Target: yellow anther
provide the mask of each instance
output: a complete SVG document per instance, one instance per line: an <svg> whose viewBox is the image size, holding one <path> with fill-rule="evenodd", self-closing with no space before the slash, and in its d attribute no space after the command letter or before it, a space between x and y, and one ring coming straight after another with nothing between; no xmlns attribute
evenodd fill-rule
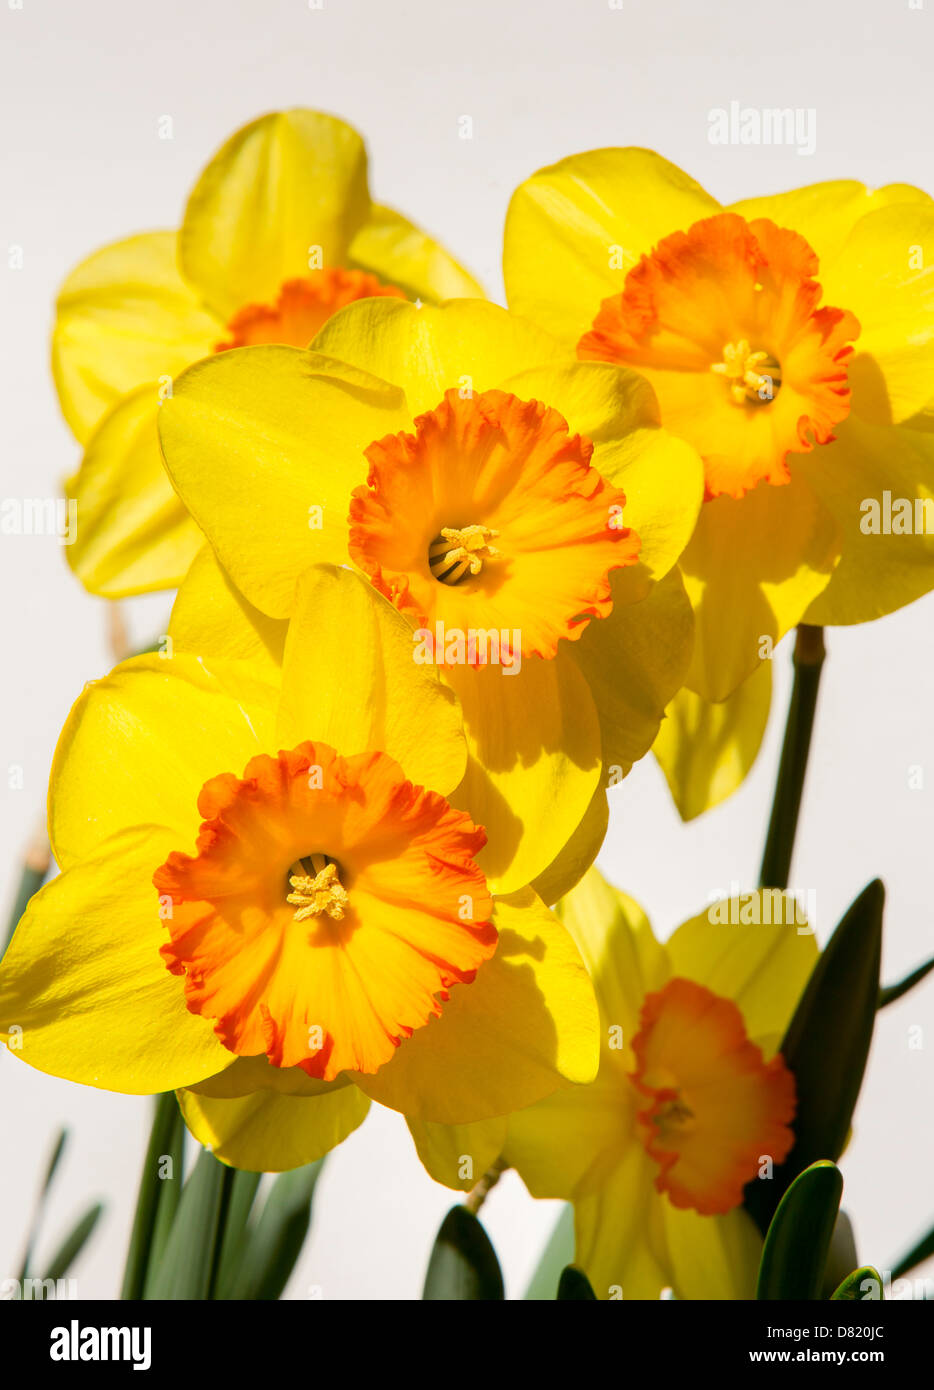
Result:
<svg viewBox="0 0 934 1390"><path fill-rule="evenodd" d="M444 527L429 549L429 566L435 578L450 584L456 583L467 574L475 576L481 572L484 560L500 556L500 551L489 542L500 534L497 530L478 524L474 524L461 528Z"/></svg>
<svg viewBox="0 0 934 1390"><path fill-rule="evenodd" d="M726 343L723 349L723 360L712 365L711 371L727 378L732 399L738 406L748 403L766 403L774 398L781 384L781 369L779 363L768 352L760 350L752 351L749 342L744 339L734 343Z"/></svg>
<svg viewBox="0 0 934 1390"><path fill-rule="evenodd" d="M313 875L302 871L305 867L304 860L293 866L289 882L294 891L287 896L287 903L296 907L293 920L300 922L325 913L336 921L343 918L349 901L347 893L339 881L337 864L325 861L322 868L317 867L324 856L312 855L311 866L315 871Z"/></svg>

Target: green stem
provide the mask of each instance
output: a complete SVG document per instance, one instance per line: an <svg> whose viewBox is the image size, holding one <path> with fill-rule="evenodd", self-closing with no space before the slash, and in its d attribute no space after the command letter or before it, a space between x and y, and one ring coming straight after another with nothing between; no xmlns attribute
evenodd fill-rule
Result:
<svg viewBox="0 0 934 1390"><path fill-rule="evenodd" d="M806 772L825 648L822 628L802 624L798 626L794 651L794 680L772 809L760 873L760 887L787 889Z"/></svg>

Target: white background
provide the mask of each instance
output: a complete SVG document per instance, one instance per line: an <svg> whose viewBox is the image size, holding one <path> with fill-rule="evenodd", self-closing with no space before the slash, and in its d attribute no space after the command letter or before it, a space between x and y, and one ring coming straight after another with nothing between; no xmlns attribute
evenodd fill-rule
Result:
<svg viewBox="0 0 934 1390"><path fill-rule="evenodd" d="M318 11L302 0L21 0L1 0L0 353L2 496L53 496L78 455L58 413L46 362L55 288L73 264L100 244L133 232L176 224L196 172L232 129L269 108L316 105L355 122L369 141L373 192L440 235L500 298L500 236L509 193L534 168L598 144L642 144L657 148L725 200L845 175L873 184L902 179L933 190L934 0L786 0L778 6L744 0L541 0L326 0ZM793 886L816 891L821 940L865 881L879 873L889 889L884 976L898 978L934 949L930 884L934 782L934 598L868 628L831 632ZM82 683L108 667L104 605L81 592L53 539L1 537L0 578L3 612L0 694L0 895L11 898L17 858L43 803L49 761L60 726ZM73 1128L67 1164L50 1209L44 1249L92 1196L107 1195L108 1219L77 1269L81 1297L115 1296L148 1123L148 1102L86 1090L39 1075L4 1054L0 1059L0 1277L15 1271L30 1203L56 1125ZM382 1111L334 1155L318 1190L314 1231L289 1292L302 1298L313 1283L329 1298L418 1297L431 1238L452 1197L424 1176L399 1118ZM732 801L697 824L680 826L657 767L648 759L617 789L602 868L643 902L662 936L704 905L713 889L755 882L788 685L788 646L776 653L778 695L766 745L754 775ZM908 1027L930 1020L933 979L881 1017L844 1172L862 1258L885 1268L934 1218L932 1127L934 1024L921 1051L908 1050ZM752 106L815 108L818 150L808 159L787 149L715 147L708 144L708 111L735 100ZM534 1203L511 1174L489 1200L484 1216L503 1262L510 1296L521 1296L557 1207ZM142 642L164 629L167 600L159 597L133 605L133 629ZM24 789L6 790L8 766L25 769ZM922 765L927 789L909 790L909 766ZM9 245L23 247L23 269L6 270ZM474 140L457 138L461 115L473 116ZM174 139L157 138L163 115L172 116Z"/></svg>

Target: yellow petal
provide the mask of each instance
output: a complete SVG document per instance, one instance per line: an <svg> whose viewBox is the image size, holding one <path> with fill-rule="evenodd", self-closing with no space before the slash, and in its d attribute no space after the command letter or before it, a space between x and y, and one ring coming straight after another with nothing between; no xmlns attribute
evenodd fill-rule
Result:
<svg viewBox="0 0 934 1390"><path fill-rule="evenodd" d="M874 426L852 417L841 429L834 450L834 468L823 468L807 459L802 470L812 488L837 521L842 534L842 555L829 584L806 611L806 622L818 624L842 624L872 620L905 605L934 588L934 434L902 427Z"/></svg>
<svg viewBox="0 0 934 1390"><path fill-rule="evenodd" d="M330 1083L311 1077L298 1066L280 1067L272 1065L265 1053L255 1056L239 1056L222 1071L186 1088L200 1096L215 1099L236 1099L252 1095L257 1092L270 1091L280 1095L304 1097L325 1095L352 1084L345 1075Z"/></svg>
<svg viewBox="0 0 934 1390"><path fill-rule="evenodd" d="M599 714L606 784L615 786L654 743L665 708L687 676L693 644L694 618L680 575L675 570L653 586L648 597L637 603L615 602L618 590L626 590L626 572L612 576L614 608L608 617L592 623L576 644L573 654L589 686Z"/></svg>
<svg viewBox="0 0 934 1390"><path fill-rule="evenodd" d="M349 243L364 221L369 211L365 149L360 135L342 120L316 111L295 109L266 115L236 131L206 166L189 198L179 238L181 269L215 312L226 322L235 310L250 303L273 301L284 280L307 275L316 247L325 268L344 264Z"/></svg>
<svg viewBox="0 0 934 1390"><path fill-rule="evenodd" d="M560 648L555 660L526 657L517 673L507 675L505 667L450 666L444 676L460 698L469 753L466 775L451 800L487 830L488 844L477 859L496 892L506 893L528 884L555 859L584 817L601 777L600 730L596 709L585 680L571 655Z"/></svg>
<svg viewBox="0 0 934 1390"><path fill-rule="evenodd" d="M596 446L592 462L604 472L600 462L604 447L629 439L636 430L658 427L660 409L650 384L636 372L607 363L562 360L515 370L502 383L502 388L526 400L535 399L555 408L564 416L572 433L579 433L590 439Z"/></svg>
<svg viewBox="0 0 934 1390"><path fill-rule="evenodd" d="M724 700L750 675L783 635L801 620L810 603L826 585L839 554L839 533L835 522L799 474L786 486L761 485L738 500L723 495L704 505L694 537L681 559L685 585L695 611L695 646L691 672L686 683L708 700ZM832 466L827 445L822 451L824 466Z"/></svg>
<svg viewBox="0 0 934 1390"><path fill-rule="evenodd" d="M409 780L447 795L460 782L466 766L467 750L458 702L452 690L441 683L436 668L414 662L413 628L364 578L350 570L321 565L310 568L299 582L296 613L291 621L286 643L277 736L286 748L308 739L326 742L346 756L378 749L397 759Z"/></svg>
<svg viewBox="0 0 934 1390"><path fill-rule="evenodd" d="M631 1069L628 1050L639 1024L639 1016L645 994L661 987L671 973L666 948L656 941L647 916L635 901L608 883L596 868L592 868L570 894L557 905L556 912L576 942L593 981L600 1007L605 1059L623 1074ZM614 1047L618 1036L610 1037L609 1028L620 1029L624 1048Z"/></svg>
<svg viewBox="0 0 934 1390"><path fill-rule="evenodd" d="M889 184L873 190L856 180L830 180L781 193L745 199L731 205L725 210L737 213L748 220L768 218L780 227L791 229L801 234L818 255L820 262L819 280L823 283L828 264L838 254L856 223L869 213L896 204L923 202L930 203L929 195L908 184Z"/></svg>
<svg viewBox="0 0 934 1390"><path fill-rule="evenodd" d="M440 306L424 305L420 308L400 300L373 297L350 305L326 323L313 342L316 351L363 369L404 390L411 417L435 408L448 388L477 393L497 387L523 369L566 356L555 341L535 327L494 304L474 299L457 299Z"/></svg>
<svg viewBox="0 0 934 1390"><path fill-rule="evenodd" d="M138 826L100 843L94 857L58 876L31 900L0 967L0 1035L17 1057L40 1070L79 1083L132 1094L158 1093L214 1074L234 1059L216 1038L209 1022L186 1011L181 982L170 973L158 952L167 937L151 875L175 844L171 834L160 827Z"/></svg>
<svg viewBox="0 0 934 1390"><path fill-rule="evenodd" d="M201 306L197 295L182 278L176 265L176 233L160 232L139 235L104 247L79 264L64 282L58 297L52 347L52 368L64 416L79 441L85 441L104 413L124 395L146 381L164 378L166 383L187 365L214 350L221 323Z"/></svg>
<svg viewBox="0 0 934 1390"><path fill-rule="evenodd" d="M928 403L934 371L934 202L928 200L880 209L857 222L841 251L822 276L825 302L853 311L862 327L848 371L854 415L876 424L905 421Z"/></svg>
<svg viewBox="0 0 934 1390"><path fill-rule="evenodd" d="M673 975L696 981L717 994L733 1000L742 1012L748 1035L755 1040L767 1040L774 1044L782 1038L818 956L812 927L791 896L774 890L761 890L720 900L679 927L666 944Z"/></svg>
<svg viewBox="0 0 934 1390"><path fill-rule="evenodd" d="M640 1143L633 1143L627 1149L607 1182L598 1189L579 1198L575 1203L576 1264L586 1272L598 1299L655 1300L671 1281L666 1248L660 1197L654 1189L654 1179L657 1169Z"/></svg>
<svg viewBox="0 0 934 1390"><path fill-rule="evenodd" d="M171 846L183 850L194 837L200 821L196 801L206 780L225 771L240 776L249 758L271 746L278 690L255 678L248 665L213 661L213 669L195 657L146 655L122 663L110 675L87 686L73 707L56 748L50 783L49 830L56 859L63 869L94 853L103 840L126 828L151 823L168 827L187 842Z"/></svg>
<svg viewBox="0 0 934 1390"><path fill-rule="evenodd" d="M402 1043L392 1060L373 1075L353 1074L352 1080L374 1099L415 1119L458 1125L501 1115L533 1103L566 1081L586 1083L596 1074L598 1043L597 1010L587 973L570 936L530 889L496 901L494 919L501 935L494 957L481 966L473 983L454 987L442 1013Z"/></svg>
<svg viewBox="0 0 934 1390"><path fill-rule="evenodd" d="M687 822L722 802L735 792L748 774L757 756L767 724L771 699L771 662L766 660L723 702L713 703L685 688L679 691L669 705L652 749L664 773L681 819Z"/></svg>
<svg viewBox="0 0 934 1390"><path fill-rule="evenodd" d="M178 1092L179 1104L187 1127L201 1144L209 1145L216 1158L231 1166L252 1171L281 1172L304 1165L323 1156L341 1142L363 1122L370 1103L355 1086L343 1086L318 1096L300 1097L264 1090L236 1099L213 1099L184 1089Z"/></svg>
<svg viewBox="0 0 934 1390"><path fill-rule="evenodd" d="M662 1206L670 1266L670 1281L676 1298L692 1300L754 1300L763 1240L753 1221L741 1206L724 1215L704 1216L693 1210L676 1208L664 1197Z"/></svg>
<svg viewBox="0 0 934 1390"><path fill-rule="evenodd" d="M510 1114L503 1157L519 1174L531 1194L537 1198L573 1198L581 1192L593 1191L610 1181L617 1166L632 1145L639 1146L634 1131L637 1094L632 1086L620 1076L604 1069L591 1085L560 1089L536 1104Z"/></svg>
<svg viewBox="0 0 934 1390"><path fill-rule="evenodd" d="M486 298L482 287L443 247L426 233L390 208L373 205L369 217L353 239L349 252L349 265L375 274L383 282L395 284L406 291L412 299L419 298L436 301L464 297Z"/></svg>
<svg viewBox="0 0 934 1390"><path fill-rule="evenodd" d="M175 650L199 656L249 662L256 676L272 683L280 680L288 621L269 618L249 604L220 565L209 546L203 544L180 587L171 613L169 632Z"/></svg>
<svg viewBox="0 0 934 1390"><path fill-rule="evenodd" d="M662 429L648 428L639 430L625 440L600 451L599 468L609 481L624 490L627 500L623 510L623 520L641 539L639 563L621 576L620 600L632 601L644 595L652 582L659 580L671 570L690 541L703 509L703 466L699 455L684 441Z"/></svg>
<svg viewBox="0 0 934 1390"><path fill-rule="evenodd" d="M69 564L86 589L92 593L111 598L178 586L205 538L175 492L164 468L158 437L158 386L151 382L123 397L104 417L90 437L79 471L68 482L66 492L77 504L77 522L74 542L65 551Z"/></svg>
<svg viewBox="0 0 934 1390"><path fill-rule="evenodd" d="M605 839L608 826L608 800L602 784L595 791L590 804L581 821L552 863L538 875L531 885L546 905L552 906L573 889L595 860Z"/></svg>
<svg viewBox="0 0 934 1390"><path fill-rule="evenodd" d="M408 1124L419 1158L433 1180L455 1190L468 1191L473 1188L499 1157L505 1144L507 1119L503 1116L467 1125L442 1125L409 1118Z"/></svg>
<svg viewBox="0 0 934 1390"><path fill-rule="evenodd" d="M367 466L362 452L370 442L409 424L401 392L380 381L298 349L278 345L227 351L182 375L160 413L160 433L168 470L182 498L201 525L224 568L247 599L272 617L287 617L293 606L295 580L310 564L319 561L346 562L347 514L352 490L366 480Z"/></svg>
<svg viewBox="0 0 934 1390"><path fill-rule="evenodd" d="M658 426L658 403L648 382L637 374L602 362L559 363L518 372L505 381L502 387L523 399L538 399L560 411L572 430L594 442L593 465L627 496L621 521L640 537L639 563L614 576L625 583L619 594L627 603L645 595L652 582L670 571L693 533L704 496L703 462L691 446Z"/></svg>
<svg viewBox="0 0 934 1390"><path fill-rule="evenodd" d="M664 237L718 211L720 205L685 173L652 151L636 148L607 148L572 156L537 172L514 192L507 214L504 249L504 273L509 307L540 323L567 343L575 344L592 323L604 298L622 290L626 275L638 259Z"/></svg>

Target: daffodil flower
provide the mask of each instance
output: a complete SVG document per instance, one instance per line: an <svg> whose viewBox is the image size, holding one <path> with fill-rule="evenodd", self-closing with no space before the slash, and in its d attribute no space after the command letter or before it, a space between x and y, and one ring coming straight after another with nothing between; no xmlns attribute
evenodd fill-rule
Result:
<svg viewBox="0 0 934 1390"><path fill-rule="evenodd" d="M164 475L156 432L156 413L176 374L196 359L246 344L275 342L306 346L329 315L348 302L367 296L439 298L483 293L481 288L436 242L397 213L370 202L365 146L354 128L327 114L299 109L265 115L235 133L208 164L191 191L180 231L146 233L105 246L79 265L64 282L58 301L53 341L53 370L63 412L85 453L79 470L66 486L78 506L77 536L65 555L88 590L109 597L177 586L203 539Z"/></svg>
<svg viewBox="0 0 934 1390"><path fill-rule="evenodd" d="M558 908L590 969L599 1004L602 1030L600 1071L594 1084L560 1092L514 1115L461 1130L409 1122L420 1154L435 1179L459 1187L453 1149L513 1165L535 1197L567 1199L575 1205L576 1263L586 1272L599 1298L653 1299L670 1287L680 1299L753 1298L762 1238L741 1204L746 1183L767 1180L792 1148L795 1082L777 1049L817 957L812 931L793 899L776 892L750 894L717 904L680 926L664 946L656 940L644 912L592 869Z"/></svg>
<svg viewBox="0 0 934 1390"><path fill-rule="evenodd" d="M604 149L571 157L535 174L514 193L506 223L504 265L509 306L551 330L583 359L619 362L640 371L656 390L663 426L695 445L705 461L705 505L680 565L698 621L688 687L706 700L723 701L752 673L786 631L801 621L818 625L859 623L887 614L934 588L934 389L934 200L907 184L871 190L853 181L829 182L723 207L688 175L656 154L641 149ZM761 702L746 699L731 714L739 729L731 752L748 765L740 747L761 737Z"/></svg>
<svg viewBox="0 0 934 1390"><path fill-rule="evenodd" d="M85 690L68 720L55 757L50 790L50 836L62 873L32 900L0 968L0 1032L15 1056L41 1070L89 1085L136 1094L176 1089L190 1130L226 1162L253 1169L284 1169L314 1160L361 1123L371 1098L429 1123L485 1121L567 1084L592 1080L598 1063L597 1009L586 969L569 933L529 887L494 897L476 860L487 832L447 797L462 779L467 752L456 700L432 670L412 663L408 624L368 583L348 570L316 565L305 574L282 651L271 654L258 627L239 655L147 655L130 660Z"/></svg>
<svg viewBox="0 0 934 1390"><path fill-rule="evenodd" d="M607 364L570 362L550 337L488 302L455 300L437 308L373 299L349 306L325 325L308 353L285 347L255 347L205 360L182 375L160 413L160 433L169 474L227 573L248 602L275 620L293 611L297 580L312 559L355 565L410 623L412 660L436 665L460 700L471 754L465 779L454 797L485 825L490 839L479 861L500 892L533 882L551 903L577 879L598 849L606 824L606 785L620 780L652 744L664 706L680 686L690 651L690 609L673 567L695 524L702 494L702 463L694 450L659 429L653 393L636 374ZM212 606L209 565L185 608Z"/></svg>

